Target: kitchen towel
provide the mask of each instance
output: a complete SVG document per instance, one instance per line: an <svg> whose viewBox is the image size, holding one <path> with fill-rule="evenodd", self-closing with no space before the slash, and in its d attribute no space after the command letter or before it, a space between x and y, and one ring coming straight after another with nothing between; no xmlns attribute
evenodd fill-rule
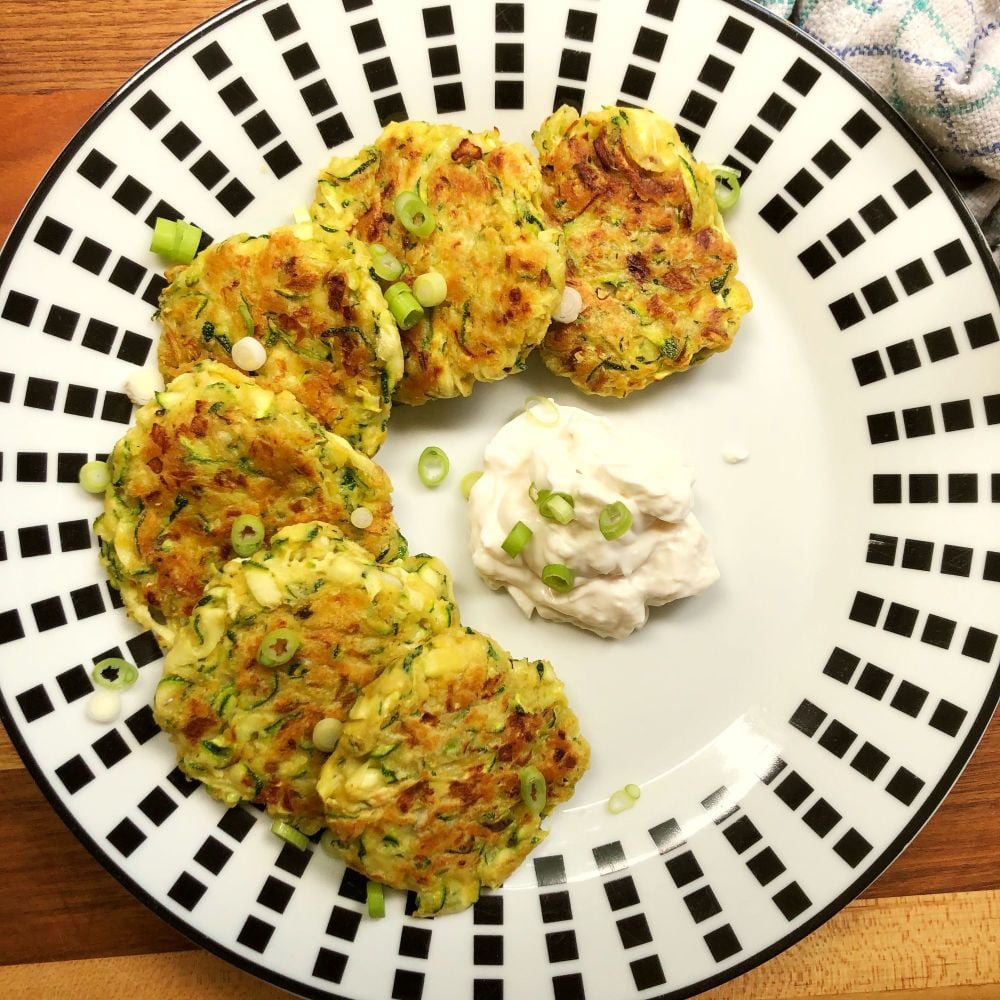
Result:
<svg viewBox="0 0 1000 1000"><path fill-rule="evenodd" d="M907 119L948 171L983 230L996 261L1000 265L1000 0L764 0L758 0L760 5L787 18L845 62Z"/></svg>

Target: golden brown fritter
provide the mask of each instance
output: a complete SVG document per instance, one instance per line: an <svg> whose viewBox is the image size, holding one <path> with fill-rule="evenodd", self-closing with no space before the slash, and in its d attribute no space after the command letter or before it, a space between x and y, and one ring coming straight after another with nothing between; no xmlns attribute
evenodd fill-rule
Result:
<svg viewBox="0 0 1000 1000"><path fill-rule="evenodd" d="M168 381L197 361L209 358L232 365L231 346L243 337L252 336L265 346L268 357L255 376L258 384L273 391L289 390L322 424L366 454L373 456L385 437L392 392L402 373L402 353L396 326L377 284L369 274L370 260L364 247L342 233L330 233L310 222L281 227L264 236L237 235L208 247L188 265L171 269L167 274L170 283L161 294L159 316L163 328L159 346L159 364Z"/></svg>
<svg viewBox="0 0 1000 1000"><path fill-rule="evenodd" d="M136 414L136 425L117 443L109 459L111 483L105 495L105 511L96 521L101 557L113 584L120 589L128 613L168 647L198 600L212 574L233 556L230 535L233 520L243 514L261 516L268 535L286 525L319 519L333 523L380 560L393 559L407 551L392 516L391 484L385 472L339 437L328 432L288 393L272 393L241 373L219 362L205 362L178 377ZM350 524L350 512L363 505L375 515L371 527L361 531Z"/></svg>
<svg viewBox="0 0 1000 1000"><path fill-rule="evenodd" d="M417 892L418 917L457 911L477 901L481 886L498 887L547 834L540 822L557 803L567 800L589 763L589 749L551 666L545 661L514 660L486 636L454 627L431 638L424 645L387 668L365 689L351 710L338 745L323 768L318 785L334 847L350 866L383 884ZM547 796L540 811L530 809L521 794L525 768L536 768L544 781Z"/></svg>
<svg viewBox="0 0 1000 1000"><path fill-rule="evenodd" d="M539 169L523 146L501 141L496 129L476 134L451 125L406 122L389 124L375 142L350 158L335 158L321 174L313 216L324 225L348 231L369 244L382 245L407 266L402 280L409 282L429 269L439 272L447 282L447 298L412 329L401 332L405 360L403 377L395 393L396 400L416 405L430 399L469 395L476 381L495 381L522 368L527 354L539 343L561 298L565 276L557 229L547 228L539 205ZM393 213L396 195L414 191L429 207L437 223L431 235L421 238L410 234Z"/></svg>
<svg viewBox="0 0 1000 1000"><path fill-rule="evenodd" d="M166 659L155 699L155 719L175 743L181 768L229 806L244 799L265 805L269 813L310 834L322 826L322 809L315 783L326 756L312 742L313 727L322 719L344 720L360 691L385 668L459 620L445 566L428 556L408 557L389 564L376 564L370 553L327 524L311 523L287 527L273 536L268 547L249 559L231 561L212 581ZM268 667L257 659L264 639L278 629L287 629L300 644L288 662Z"/></svg>
<svg viewBox="0 0 1000 1000"><path fill-rule="evenodd" d="M709 168L693 159L670 124L649 110L608 107L582 116L565 106L548 118L535 135L543 176L543 204L548 216L563 226L568 284L579 291L584 305L575 322L551 325L540 352L552 372L569 378L584 392L622 397L729 348L751 300L745 286L737 279L736 251L725 230L715 198L715 178Z"/></svg>

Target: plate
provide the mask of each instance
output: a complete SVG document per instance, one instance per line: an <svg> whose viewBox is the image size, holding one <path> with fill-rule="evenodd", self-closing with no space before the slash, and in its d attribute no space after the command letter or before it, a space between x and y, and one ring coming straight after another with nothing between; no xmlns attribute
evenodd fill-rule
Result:
<svg viewBox="0 0 1000 1000"><path fill-rule="evenodd" d="M895 114L831 57L789 26L745 2L677 0L416 4L393 0L249 0L180 40L121 89L73 139L29 202L0 258L2 518L0 624L4 721L35 779L78 836L123 884L187 935L237 965L304 997L433 998L686 996L738 975L815 929L883 871L939 805L981 736L1000 695L995 610L1000 554L992 550L1000 476L989 441L1000 418L998 279L983 243L945 176ZM381 459L395 480L398 517L414 548L438 553L451 565L464 618L517 653L552 659L593 746L593 764L572 801L552 816L549 836L505 886L462 914L431 921L413 919L405 894L391 893L384 921L364 917L364 881L318 851L282 845L255 809L225 810L179 774L148 707L161 659L155 642L129 622L99 569L90 524L99 506L74 484L80 463L108 451L132 417L123 381L153 358L160 263L147 252L152 218L184 215L215 237L270 228L312 197L314 175L327 158L371 139L389 118L438 118L528 142L531 130L558 104L648 104L676 121L699 158L740 167L744 194L728 219L756 305L729 354L623 402L582 398L534 362L526 373L455 400L395 413ZM657 434L680 450L698 474L696 509L712 540L723 577L707 594L654 612L647 629L620 643L521 616L510 600L479 582L467 557L459 474L478 465L486 442L527 396L538 392L606 414L626 429ZM120 722L102 727L85 717L91 663L114 651L142 667ZM457 474L438 492L419 486L414 459L428 442L446 448ZM628 781L643 789L633 810L611 816L605 802ZM721 460L733 445L751 452L743 465Z"/></svg>

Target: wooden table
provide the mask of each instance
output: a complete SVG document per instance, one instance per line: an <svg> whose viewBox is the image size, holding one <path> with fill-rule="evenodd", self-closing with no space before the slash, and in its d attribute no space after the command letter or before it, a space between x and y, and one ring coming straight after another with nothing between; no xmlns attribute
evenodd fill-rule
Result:
<svg viewBox="0 0 1000 1000"><path fill-rule="evenodd" d="M807 997L896 1000L972 1000L1000 999L1000 811L997 807L997 781L1000 776L1000 726L995 719L969 767L941 809L903 856L857 901L799 945L737 981L706 994L716 1000L788 1000ZM262 1000L286 996L194 946L130 896L83 848L56 817L0 729L0 997L87 1000L142 997L226 1000ZM188 0L183 4L143 0L0 0L0 239L5 238L21 206L63 145L119 84L170 41L229 4L214 0Z"/></svg>

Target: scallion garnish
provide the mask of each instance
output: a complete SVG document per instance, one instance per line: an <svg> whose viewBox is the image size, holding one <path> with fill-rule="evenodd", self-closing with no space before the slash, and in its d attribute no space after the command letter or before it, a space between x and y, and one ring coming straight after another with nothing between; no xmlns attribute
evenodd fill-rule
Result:
<svg viewBox="0 0 1000 1000"><path fill-rule="evenodd" d="M428 487L436 487L444 481L450 469L450 462L445 452L437 446L428 446L422 451L417 464L418 475L422 483Z"/></svg>
<svg viewBox="0 0 1000 1000"><path fill-rule="evenodd" d="M501 547L506 554L512 558L516 558L523 550L533 536L532 530L522 521L518 521L510 531L501 545Z"/></svg>
<svg viewBox="0 0 1000 1000"><path fill-rule="evenodd" d="M463 496L467 501L471 495L471 491L476 482L482 477L483 472L479 470L475 470L468 473L463 477L460 483L460 488Z"/></svg>
<svg viewBox="0 0 1000 1000"><path fill-rule="evenodd" d="M88 492L96 494L105 492L110 483L110 472L108 464L103 461L95 460L86 463L80 468L78 477L81 487Z"/></svg>
<svg viewBox="0 0 1000 1000"><path fill-rule="evenodd" d="M405 282L398 282L388 288L384 294L388 306L400 329L407 330L419 323L424 318L424 310Z"/></svg>
<svg viewBox="0 0 1000 1000"><path fill-rule="evenodd" d="M639 786L633 783L631 783L624 786L624 790L627 795L634 800L639 800L641 793Z"/></svg>
<svg viewBox="0 0 1000 1000"><path fill-rule="evenodd" d="M283 627L274 630L265 635L258 650L257 657L258 662L265 666L279 666L288 662L298 649L301 641L300 636L292 629Z"/></svg>
<svg viewBox="0 0 1000 1000"><path fill-rule="evenodd" d="M265 528L263 520L258 515L240 515L234 521L231 528L231 542L234 552L241 557L248 557L257 551L263 543L265 534Z"/></svg>
<svg viewBox="0 0 1000 1000"><path fill-rule="evenodd" d="M404 265L382 245L376 243L370 247L373 263L373 270L380 279L388 281L395 281L400 278L404 270Z"/></svg>
<svg viewBox="0 0 1000 1000"><path fill-rule="evenodd" d="M541 575L542 582L551 589L559 593L565 593L571 590L575 583L575 574L573 570L563 564L553 563L544 566Z"/></svg>
<svg viewBox="0 0 1000 1000"><path fill-rule="evenodd" d="M616 540L625 534L631 526L633 521L632 515L625 503L619 502L609 504L602 509L599 516L599 529L606 540Z"/></svg>
<svg viewBox="0 0 1000 1000"><path fill-rule="evenodd" d="M530 417L543 426L552 427L558 424L560 417L558 407L552 399L540 396L532 396L525 400L524 410Z"/></svg>
<svg viewBox="0 0 1000 1000"><path fill-rule="evenodd" d="M423 238L428 236L434 231L435 225L434 216L425 202L414 191L403 191L394 200L394 212L403 226L413 235Z"/></svg>
<svg viewBox="0 0 1000 1000"><path fill-rule="evenodd" d="M435 271L429 271L416 277L413 283L413 293L420 305L427 308L436 306L445 300L447 293L447 286L445 278L439 273Z"/></svg>
<svg viewBox="0 0 1000 1000"><path fill-rule="evenodd" d="M723 165L719 165L711 168L715 183L714 192L719 211L726 211L732 208L739 199L741 190L739 181L740 171Z"/></svg>
<svg viewBox="0 0 1000 1000"><path fill-rule="evenodd" d="M272 822L271 828L271 832L293 846L301 850L306 850L309 842L308 837L295 827L281 819L277 818Z"/></svg>
<svg viewBox="0 0 1000 1000"><path fill-rule="evenodd" d="M536 815L540 814L545 805L547 796L546 783L544 777L537 767L529 765L520 770L520 776L521 798L531 813Z"/></svg>
<svg viewBox="0 0 1000 1000"><path fill-rule="evenodd" d="M575 506L573 497L567 493L542 490L538 492L537 506L540 514L547 519L554 520L561 524L566 525L575 519Z"/></svg>
<svg viewBox="0 0 1000 1000"><path fill-rule="evenodd" d="M385 917L385 912L384 889L382 884L370 880L367 882L366 895L368 914L370 918L381 918Z"/></svg>
<svg viewBox="0 0 1000 1000"><path fill-rule="evenodd" d="M150 250L172 263L185 264L190 263L196 255L202 235L202 229L182 220L172 221L158 217L155 221L153 235L150 246Z"/></svg>
<svg viewBox="0 0 1000 1000"><path fill-rule="evenodd" d="M111 657L100 660L94 667L91 675L93 680L98 686L111 690L120 691L131 687L136 681L138 677L138 670L135 665L123 659L116 657Z"/></svg>
<svg viewBox="0 0 1000 1000"><path fill-rule="evenodd" d="M611 795L607 803L608 810L613 814L619 814L633 807L637 798L631 796L624 788L616 791Z"/></svg>

